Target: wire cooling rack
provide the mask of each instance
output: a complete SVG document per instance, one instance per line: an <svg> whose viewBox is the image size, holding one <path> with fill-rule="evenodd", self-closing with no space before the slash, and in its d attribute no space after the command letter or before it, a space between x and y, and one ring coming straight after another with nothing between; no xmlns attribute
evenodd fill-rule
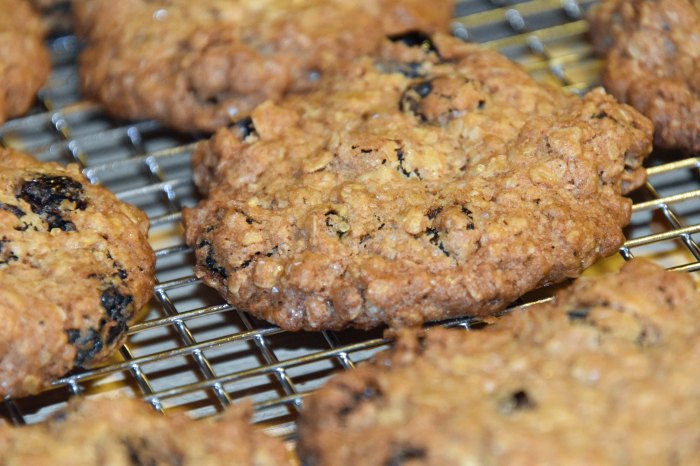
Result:
<svg viewBox="0 0 700 466"><path fill-rule="evenodd" d="M220 297L193 277L193 252L184 245L181 208L195 205L198 199L191 180L190 157L195 142L205 136L175 134L152 121L128 122L112 120L95 104L81 99L75 63L80 44L74 35L62 33L50 39L54 68L49 84L40 92L39 105L29 116L8 122L0 128L0 144L34 153L39 159L78 163L92 182L105 184L121 198L142 208L151 220L150 240L157 253L157 285L143 321L130 329L128 342L111 361L94 369L77 372L57 381L54 388L32 398L3 400L0 415L16 424L37 423L64 404L71 395L94 396L119 392L148 400L156 409L166 412L183 409L195 417L210 416L245 397L252 398L256 409L255 421L264 424L273 434L293 439L296 416L304 397L320 385L335 371L349 369L389 344L379 330L308 333L289 333L257 320L223 302ZM514 1L500 0L464 0L457 3L453 34L495 48L524 65L536 78L579 93L597 84L602 64L587 41L586 13L594 1L556 0ZM669 153L651 156L648 184L634 194L633 220L626 231L628 240L618 257L606 260L595 269L615 268L625 259L643 255L669 268L692 272L700 269L700 249L696 241L700 228L700 160ZM546 299L550 292L543 290L519 300L518 305L526 305L537 299ZM468 328L474 322L463 318L445 324ZM57 9L64 15L67 6Z"/></svg>

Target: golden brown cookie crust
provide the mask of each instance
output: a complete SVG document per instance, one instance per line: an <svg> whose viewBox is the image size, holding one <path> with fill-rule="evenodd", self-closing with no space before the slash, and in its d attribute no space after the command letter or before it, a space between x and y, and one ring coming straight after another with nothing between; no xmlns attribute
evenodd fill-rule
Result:
<svg viewBox="0 0 700 466"><path fill-rule="evenodd" d="M50 59L48 51L44 44L44 27L39 16L25 0L0 0L0 124L11 118L21 115L27 111L35 100L36 93L48 78L50 70Z"/></svg>
<svg viewBox="0 0 700 466"><path fill-rule="evenodd" d="M0 148L0 307L3 317L0 321L0 394L18 396L36 393L54 379L75 367L83 367L102 361L122 343L135 314L149 299L153 291L155 258L147 239L148 219L139 209L119 201L103 187L91 185L75 164L65 168L53 163L40 163L24 153Z"/></svg>
<svg viewBox="0 0 700 466"><path fill-rule="evenodd" d="M337 376L306 400L299 424L299 450L305 465L316 466L411 464L432 465L496 465L532 464L603 465L696 464L700 453L700 430L696 414L700 408L700 383L696 374L700 358L700 295L689 275L668 272L650 263L641 261L627 264L619 274L596 278L582 278L555 297L554 301L505 316L485 330L475 331L433 329L423 339L404 334L393 349L377 356L373 362Z"/></svg>
<svg viewBox="0 0 700 466"><path fill-rule="evenodd" d="M679 149L693 153L700 151L700 56L700 2L688 0L606 0L597 7L591 17L592 37L599 52L607 54L607 61L603 77L603 81L607 89L620 100L628 103L650 118L655 124L655 145L665 149Z"/></svg>
<svg viewBox="0 0 700 466"><path fill-rule="evenodd" d="M431 32L448 30L452 14L454 0L439 0L428 2L421 0L304 0L291 2L286 0L202 0L195 2L188 0L147 1L143 0L79 0L74 2L78 27L89 43L81 59L81 77L84 91L104 104L108 111L125 118L155 118L181 130L214 130L244 116L257 105L268 99L277 99L287 92L305 91L313 86L319 75L335 65L337 61L375 52L386 36L412 29L420 29Z"/></svg>
<svg viewBox="0 0 700 466"><path fill-rule="evenodd" d="M126 398L89 400L76 399L71 401L66 411L41 424L23 427L0 426L0 446L5 464L41 466L45 465L64 466L78 464L88 466L116 465L241 466L277 466L292 465L282 441L271 438L249 424L251 410L249 405L232 407L219 417L195 421L182 414L164 416L154 411L142 401Z"/></svg>
<svg viewBox="0 0 700 466"><path fill-rule="evenodd" d="M278 104L264 103L235 128L219 131L194 154L195 182L210 198L184 213L187 243L196 249L196 274L236 306L287 329L339 329L347 326L370 328L384 323L399 327L456 316L492 314L535 287L576 275L599 258L614 253L624 240L621 229L629 220L631 202L620 194L640 185L645 175L640 163L651 150L651 123L629 106L619 104L599 88L582 99L536 83L524 70L497 53L442 35L411 49L397 42L385 48L383 60L363 59L322 81L318 90L305 96L291 96Z"/></svg>

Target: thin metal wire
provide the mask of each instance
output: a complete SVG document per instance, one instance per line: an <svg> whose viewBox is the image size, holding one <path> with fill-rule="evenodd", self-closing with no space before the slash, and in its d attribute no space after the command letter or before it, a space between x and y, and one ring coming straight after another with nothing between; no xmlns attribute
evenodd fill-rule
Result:
<svg viewBox="0 0 700 466"><path fill-rule="evenodd" d="M280 361L279 360L272 350L267 339L264 335L259 334L254 337L253 341L261 353L267 365L274 366L278 365ZM284 392L288 396L295 396L299 394L299 392L284 368L280 367L273 372ZM240 319L244 324L245 328L250 331L255 329L251 322L251 320L245 312L237 311ZM294 406L298 409L300 406L296 403Z"/></svg>
<svg viewBox="0 0 700 466"><path fill-rule="evenodd" d="M355 367L354 363L347 352L343 351L342 350L342 344L336 333L331 331L324 331L323 334L324 338L330 347L334 349L341 349L338 353L337 358L341 365L345 369L351 369Z"/></svg>
<svg viewBox="0 0 700 466"><path fill-rule="evenodd" d="M209 388L215 384L225 384L253 376L269 374L278 372L282 370L327 359L338 356L339 352L350 352L368 349L385 345L391 341L390 339L375 339L345 346L341 349L331 349L313 353L300 357L277 362L278 363L263 365L257 367L199 382L172 388L161 391L151 396L171 397ZM144 398L150 400L150 395Z"/></svg>
<svg viewBox="0 0 700 466"><path fill-rule="evenodd" d="M19 409L17 405L11 397L7 396L2 400L5 406L8 413L8 417L14 425L20 426L26 424L24 417Z"/></svg>
<svg viewBox="0 0 700 466"><path fill-rule="evenodd" d="M164 173L156 159L147 155L141 134L137 127L131 127L127 132L130 141L135 150L135 156L146 156L143 160L148 169L153 182L150 186L162 186L162 192L167 199L169 210L173 212L179 212L183 209L180 201L170 183L166 183ZM195 349L190 354L205 379L209 380L217 377L209 361L200 349ZM187 348L192 346L197 342L183 319L175 318L171 322ZM161 288L155 291L155 295L168 316L173 317L178 316L178 311L166 291ZM222 408L229 406L233 402L220 383L213 383L211 388ZM151 402L156 398L150 397ZM152 395L152 392L146 395Z"/></svg>
<svg viewBox="0 0 700 466"><path fill-rule="evenodd" d="M146 375L138 364L133 362L133 356L127 344L125 344L120 348L120 352L126 361L130 361L129 370L142 392L148 395L153 395L154 391L151 383ZM157 410L162 413L165 413L162 405L157 397L150 398L151 405Z"/></svg>

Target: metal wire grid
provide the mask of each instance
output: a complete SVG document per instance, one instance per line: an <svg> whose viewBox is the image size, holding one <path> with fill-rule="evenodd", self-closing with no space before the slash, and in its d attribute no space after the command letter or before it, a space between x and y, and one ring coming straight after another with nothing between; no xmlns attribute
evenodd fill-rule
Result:
<svg viewBox="0 0 700 466"><path fill-rule="evenodd" d="M197 202L189 165L191 151L199 137L177 134L151 121L128 123L107 118L98 105L80 99L75 64L79 43L73 35L63 35L50 40L55 65L51 80L39 96L39 105L31 115L0 126L0 144L29 151L41 159L78 163L91 181L104 184L124 200L143 208L151 220L150 240L156 250L158 283L145 320L130 329L128 341L112 361L94 369L77 372L56 381L55 388L32 398L4 400L0 414L16 424L39 422L73 395L93 396L117 391L144 398L160 411L185 410L195 417L209 416L246 396L253 399L256 410L255 421L264 423L275 435L294 437L296 414L304 398L336 370L350 369L390 343L377 332L352 332L289 333L259 321L230 306L193 276L194 255L184 244L180 210ZM602 61L594 56L585 36L588 26L584 15L594 1L558 0L513 1L504 0L464 0L457 3L454 35L498 49L524 65L536 78L581 93L596 84ZM598 266L599 270L635 256L649 257L667 267L687 271L700 270L700 251L696 236L700 231L700 161L696 158L679 159L672 154L657 154L651 159L650 181L634 195L633 217L621 255ZM545 289L518 301L524 307L549 295ZM476 322L460 318L444 325L468 327Z"/></svg>

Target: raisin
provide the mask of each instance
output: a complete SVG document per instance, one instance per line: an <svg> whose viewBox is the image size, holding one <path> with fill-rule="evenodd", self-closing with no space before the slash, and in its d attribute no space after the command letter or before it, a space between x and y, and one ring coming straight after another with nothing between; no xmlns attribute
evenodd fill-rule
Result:
<svg viewBox="0 0 700 466"><path fill-rule="evenodd" d="M422 179L420 174L418 170L416 169L410 172L404 167L405 155L403 149L399 148L395 150L397 158L398 164L397 170L402 173L405 177L410 178L413 173L418 179Z"/></svg>
<svg viewBox="0 0 700 466"><path fill-rule="evenodd" d="M100 333L93 329L89 329L83 332L77 329L68 329L66 331L69 342L77 347L77 350L74 362L76 366L81 367L87 362L94 358L104 347L103 341Z"/></svg>
<svg viewBox="0 0 700 466"><path fill-rule="evenodd" d="M603 110L602 110L597 113L596 114L591 116L591 118L598 119L609 119L616 123L618 122L616 118L605 111Z"/></svg>
<svg viewBox="0 0 700 466"><path fill-rule="evenodd" d="M209 250L206 257L205 262L206 265L211 271L225 279L228 278L228 274L226 270L215 261L212 250Z"/></svg>
<svg viewBox="0 0 700 466"><path fill-rule="evenodd" d="M420 112L421 108L420 101L428 96L432 92L433 88L432 80L425 80L408 87L401 96L400 105L400 110L404 112L416 114L423 122L427 121L427 117Z"/></svg>
<svg viewBox="0 0 700 466"><path fill-rule="evenodd" d="M535 402L529 397L528 393L524 390L518 390L514 392L503 401L502 407L502 411L507 414L520 410L530 410L535 408L536 406Z"/></svg>
<svg viewBox="0 0 700 466"><path fill-rule="evenodd" d="M211 243L207 240L203 240L196 246L199 248L206 248L207 252L205 258L205 266L211 271L216 274L225 279L228 278L228 274L225 268L223 267L215 260L213 250L212 252Z"/></svg>
<svg viewBox="0 0 700 466"><path fill-rule="evenodd" d="M404 176L408 177L410 176L410 172L409 172L405 169L403 165L404 159L405 157L402 149L396 149L396 154L398 162L398 167L399 171L401 171Z"/></svg>
<svg viewBox="0 0 700 466"><path fill-rule="evenodd" d="M4 237L0 241L0 265L8 264L14 262L18 260L18 256L10 249L5 247L5 245L11 242L8 238Z"/></svg>
<svg viewBox="0 0 700 466"><path fill-rule="evenodd" d="M392 456L384 463L384 466L400 466L410 460L424 460L427 455L425 449L408 446L400 446L398 447L394 447Z"/></svg>
<svg viewBox="0 0 700 466"><path fill-rule="evenodd" d="M514 402L514 407L517 409L530 409L534 407L534 402L530 400L530 399L526 391L522 390L518 390L520 391L514 392L511 396Z"/></svg>
<svg viewBox="0 0 700 466"><path fill-rule="evenodd" d="M450 255L449 251L446 248L443 243L440 239L439 232L436 228L428 227L425 232L429 237L430 243L438 247L442 251L445 256L449 257Z"/></svg>
<svg viewBox="0 0 700 466"><path fill-rule="evenodd" d="M4 210L11 213L17 217L17 218L21 218L27 214L21 209L17 206L11 204L7 204L0 202L0 210Z"/></svg>
<svg viewBox="0 0 700 466"><path fill-rule="evenodd" d="M567 312L568 317L572 321L583 320L587 317L590 312L590 308L580 308L578 309L574 309Z"/></svg>
<svg viewBox="0 0 700 466"><path fill-rule="evenodd" d="M435 207L431 207L427 212L427 217L431 220L433 220L442 212L443 208L442 206L437 206Z"/></svg>
<svg viewBox="0 0 700 466"><path fill-rule="evenodd" d="M430 238L431 245L432 244L437 245L439 241L439 233L437 229L430 227L426 229L426 233Z"/></svg>
<svg viewBox="0 0 700 466"><path fill-rule="evenodd" d="M120 320L125 318L124 316L125 312L134 299L131 296L122 294L116 287L111 286L101 294L101 303L104 309L106 310L109 317L114 320Z"/></svg>
<svg viewBox="0 0 700 466"><path fill-rule="evenodd" d="M428 34L418 30L411 30L405 32L387 36L388 39L393 42L399 42L409 47L419 47L428 52L433 52L439 57L440 55L438 50L434 43Z"/></svg>
<svg viewBox="0 0 700 466"><path fill-rule="evenodd" d="M433 85L431 81L425 81L418 83L411 87L421 98L425 98L431 93L433 89Z"/></svg>
<svg viewBox="0 0 700 466"><path fill-rule="evenodd" d="M469 223L467 225L467 230L473 230L475 229L475 225L473 221L473 214L467 207L463 206L461 208L462 213L466 215L469 219Z"/></svg>
<svg viewBox="0 0 700 466"><path fill-rule="evenodd" d="M20 197L31 205L33 213L41 214L44 209L55 208L59 208L64 200L75 203L75 209L85 210L87 206L87 202L83 199L84 191L82 184L66 176L58 176L40 175L35 178L30 180L25 180L20 189Z"/></svg>
<svg viewBox="0 0 700 466"><path fill-rule="evenodd" d="M257 132L252 119L253 118L247 117L235 123L235 126L239 131L242 139L244 139L251 135L257 135Z"/></svg>
<svg viewBox="0 0 700 466"><path fill-rule="evenodd" d="M340 409L339 414L341 417L345 417L351 414L362 402L372 400L382 395L378 387L370 385L361 392L355 392L350 387L342 386L347 391L354 392L349 404Z"/></svg>
<svg viewBox="0 0 700 466"><path fill-rule="evenodd" d="M59 176L39 175L34 178L23 182L17 196L29 204L33 212L41 216L49 224L49 229L58 228L64 231L75 231L75 225L71 222L64 219L61 214L67 210L85 210L88 202L83 198L84 192L82 184L66 176ZM71 208L63 205L64 201L72 202L75 207Z"/></svg>
<svg viewBox="0 0 700 466"><path fill-rule="evenodd" d="M134 466L156 466L158 461L149 453L149 442L143 438L139 439L121 438L121 442L124 446L126 448L130 464Z"/></svg>
<svg viewBox="0 0 700 466"><path fill-rule="evenodd" d="M252 262L252 259L249 258L249 259L244 260L241 264L237 269L244 269L248 267ZM259 253L255 254L258 255L259 255Z"/></svg>
<svg viewBox="0 0 700 466"><path fill-rule="evenodd" d="M116 287L111 286L101 294L101 305L106 310L108 317L116 324L109 329L106 340L107 345L112 344L115 340L127 330L127 322L130 314L128 310L133 300L131 296L122 294Z"/></svg>
<svg viewBox="0 0 700 466"><path fill-rule="evenodd" d="M122 264L116 261L113 261L113 267L117 270L116 275L122 280L124 280L128 278L128 272L123 268ZM111 253L109 257L111 258Z"/></svg>

